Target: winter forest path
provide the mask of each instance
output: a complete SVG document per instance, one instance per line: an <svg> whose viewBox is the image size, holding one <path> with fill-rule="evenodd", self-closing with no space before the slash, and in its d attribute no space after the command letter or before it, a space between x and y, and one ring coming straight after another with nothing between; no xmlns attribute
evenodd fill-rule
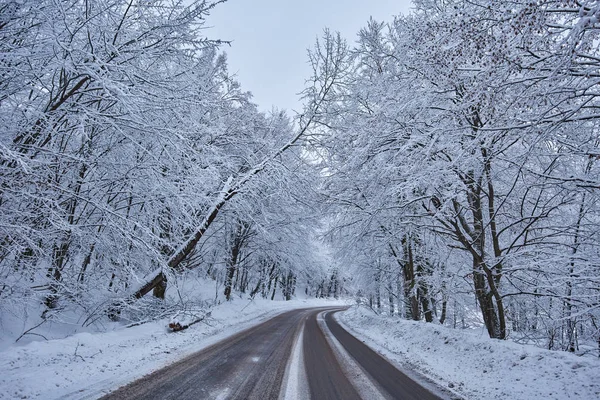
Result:
<svg viewBox="0 0 600 400"><path fill-rule="evenodd" d="M247 330L234 335L210 347L119 389L102 398L103 400L134 399L315 399L321 400L384 399L441 399L407 376L382 357L342 328L331 316L341 308L312 308L289 311Z"/></svg>

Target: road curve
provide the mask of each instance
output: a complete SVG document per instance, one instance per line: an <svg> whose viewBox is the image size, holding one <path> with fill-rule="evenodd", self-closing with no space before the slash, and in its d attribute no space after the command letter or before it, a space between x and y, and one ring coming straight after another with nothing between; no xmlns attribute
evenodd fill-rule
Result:
<svg viewBox="0 0 600 400"><path fill-rule="evenodd" d="M357 390L360 380L354 379L338 358L340 350L332 349L332 335L347 354L343 357L351 357L365 376L379 392L379 398L434 400L441 399L398 370L385 359L346 331L332 318L332 312L325 313L324 323L318 324L317 317L325 311L340 311L332 308L312 308L289 311L247 330L243 331L158 371L152 373L103 397L104 400L139 399L275 399L284 398L326 400L356 400L376 397L364 396L365 390ZM291 364L298 363L299 359L302 364L298 376L290 377ZM290 386L297 392L290 395ZM307 382L293 382L299 379Z"/></svg>
<svg viewBox="0 0 600 400"><path fill-rule="evenodd" d="M314 313L310 315L305 324L305 329L303 337L303 344L304 362L311 399L328 400L344 399L345 400L360 400L360 396L350 381L346 376L326 338L323 332L318 325L317 318L318 313Z"/></svg>
<svg viewBox="0 0 600 400"><path fill-rule="evenodd" d="M440 398L396 368L391 363L348 332L338 324L333 317L333 313L326 313L325 320L329 329L334 336L341 344L351 357L355 359L363 370L376 382L378 386L382 389L394 399L411 400L436 400Z"/></svg>

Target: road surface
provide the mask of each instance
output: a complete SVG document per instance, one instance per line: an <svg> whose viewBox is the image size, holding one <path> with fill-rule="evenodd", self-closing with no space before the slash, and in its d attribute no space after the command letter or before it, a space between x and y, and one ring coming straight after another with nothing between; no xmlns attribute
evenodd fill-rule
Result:
<svg viewBox="0 0 600 400"><path fill-rule="evenodd" d="M290 311L226 339L167 367L146 376L103 397L102 400L143 399L261 399L332 400L377 399L430 400L443 398L441 392L435 394L410 378L339 325L333 317L333 313L341 309L314 308Z"/></svg>

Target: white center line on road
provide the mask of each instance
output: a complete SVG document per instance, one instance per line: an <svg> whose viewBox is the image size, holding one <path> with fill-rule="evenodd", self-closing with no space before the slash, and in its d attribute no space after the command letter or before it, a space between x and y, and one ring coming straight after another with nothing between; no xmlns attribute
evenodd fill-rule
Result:
<svg viewBox="0 0 600 400"><path fill-rule="evenodd" d="M304 326L304 320L302 326L298 334L297 334L284 377L279 398L285 400L306 400L311 399L307 385L307 378L304 366L303 348Z"/></svg>
<svg viewBox="0 0 600 400"><path fill-rule="evenodd" d="M324 315L332 311L325 311L317 314L317 322L319 326L335 355L346 376L350 379L354 387L363 399L376 400L383 400L392 398L372 380L369 376L334 336L327 326Z"/></svg>

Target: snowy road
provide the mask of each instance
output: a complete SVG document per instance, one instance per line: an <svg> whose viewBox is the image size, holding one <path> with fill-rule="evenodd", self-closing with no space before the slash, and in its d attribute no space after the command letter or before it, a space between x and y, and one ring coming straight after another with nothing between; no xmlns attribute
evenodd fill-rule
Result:
<svg viewBox="0 0 600 400"><path fill-rule="evenodd" d="M318 399L418 399L427 400L441 398L408 377L341 327L332 317L334 309L314 308L290 311L240 333L130 384L104 397L105 400L132 399Z"/></svg>

